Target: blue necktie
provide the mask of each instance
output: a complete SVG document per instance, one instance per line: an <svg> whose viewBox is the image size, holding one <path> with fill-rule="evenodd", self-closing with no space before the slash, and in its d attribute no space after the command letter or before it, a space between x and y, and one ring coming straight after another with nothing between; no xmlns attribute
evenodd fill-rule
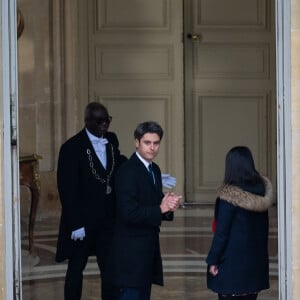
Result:
<svg viewBox="0 0 300 300"><path fill-rule="evenodd" d="M148 165L148 169L153 179L154 185L155 183L155 176L153 171L153 167L151 163Z"/></svg>

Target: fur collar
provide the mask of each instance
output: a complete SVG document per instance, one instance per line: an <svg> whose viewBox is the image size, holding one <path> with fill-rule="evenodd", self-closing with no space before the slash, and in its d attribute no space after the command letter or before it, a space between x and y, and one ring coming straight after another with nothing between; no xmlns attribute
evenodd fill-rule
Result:
<svg viewBox="0 0 300 300"><path fill-rule="evenodd" d="M262 177L265 183L266 191L265 196L261 196L250 193L239 188L235 186L229 185L223 185L219 190L218 197L223 200L227 201L235 206L238 206L244 209L252 211L261 212L266 211L272 204L273 200L272 189L272 185L269 179L265 177Z"/></svg>

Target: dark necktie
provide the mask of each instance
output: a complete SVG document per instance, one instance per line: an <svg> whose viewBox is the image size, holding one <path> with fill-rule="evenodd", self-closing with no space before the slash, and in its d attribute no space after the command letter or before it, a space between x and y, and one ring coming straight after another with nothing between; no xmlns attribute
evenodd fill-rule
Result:
<svg viewBox="0 0 300 300"><path fill-rule="evenodd" d="M153 179L154 185L155 183L155 176L153 171L153 167L151 163L148 165L148 169Z"/></svg>

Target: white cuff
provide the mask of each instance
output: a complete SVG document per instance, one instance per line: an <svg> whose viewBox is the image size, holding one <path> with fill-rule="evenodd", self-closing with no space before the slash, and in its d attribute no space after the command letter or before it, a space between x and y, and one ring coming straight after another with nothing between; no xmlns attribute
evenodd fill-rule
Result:
<svg viewBox="0 0 300 300"><path fill-rule="evenodd" d="M82 227L81 228L74 231L72 231L71 238L72 240L76 241L77 239L82 240L84 239L85 235L85 229L86 228Z"/></svg>

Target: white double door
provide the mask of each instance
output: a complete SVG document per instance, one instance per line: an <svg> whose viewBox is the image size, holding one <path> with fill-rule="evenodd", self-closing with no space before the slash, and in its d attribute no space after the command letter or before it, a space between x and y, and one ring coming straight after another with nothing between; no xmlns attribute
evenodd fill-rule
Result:
<svg viewBox="0 0 300 300"><path fill-rule="evenodd" d="M237 145L246 145L250 147L254 155L257 168L260 172L272 178L275 186L276 178L276 113L274 3L270 0L226 0L89 0L81 2L81 12L80 23L82 27L80 39L84 45L81 57L88 64L82 68L81 77L88 100L102 101L108 108L113 120L110 128L118 134L122 152L128 156L134 151L133 132L138 123L148 120L154 120L160 123L165 131L160 153L157 160L163 172L171 174L177 178L176 192L183 194L187 201L196 201L202 203L213 203L217 189L223 179L225 155L230 148Z"/></svg>

